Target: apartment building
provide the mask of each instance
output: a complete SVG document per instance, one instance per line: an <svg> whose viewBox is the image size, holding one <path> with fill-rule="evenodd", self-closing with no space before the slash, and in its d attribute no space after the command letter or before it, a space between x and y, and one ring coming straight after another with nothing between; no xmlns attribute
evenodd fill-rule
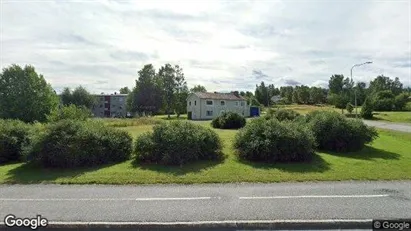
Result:
<svg viewBox="0 0 411 231"><path fill-rule="evenodd" d="M126 108L126 102L127 94L119 94L116 93L112 94L106 94L94 95L96 98L96 104L93 106L92 111L95 117L126 117L127 113Z"/></svg>

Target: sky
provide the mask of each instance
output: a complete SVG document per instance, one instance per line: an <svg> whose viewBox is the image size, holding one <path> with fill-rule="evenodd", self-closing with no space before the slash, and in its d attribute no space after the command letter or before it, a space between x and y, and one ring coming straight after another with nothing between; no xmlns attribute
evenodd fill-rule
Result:
<svg viewBox="0 0 411 231"><path fill-rule="evenodd" d="M199 84L204 85L208 91L248 90L254 91L256 85L262 81L276 86L303 85L327 87L331 74L343 74L349 78L351 67L355 64L370 61L374 63L354 68L353 80L367 82L381 74L394 78L398 76L405 86L411 86L411 0L358 1L354 0L292 0L288 1L272 0L246 1L237 0L225 1L201 0L188 1L156 0L117 1L77 0L0 0L0 67L4 68L14 63L21 65L31 64L59 92L65 87L83 86L93 93L111 93L125 86L132 88L138 76L137 72L146 64L152 63L156 69L167 63L182 66L189 87Z"/></svg>

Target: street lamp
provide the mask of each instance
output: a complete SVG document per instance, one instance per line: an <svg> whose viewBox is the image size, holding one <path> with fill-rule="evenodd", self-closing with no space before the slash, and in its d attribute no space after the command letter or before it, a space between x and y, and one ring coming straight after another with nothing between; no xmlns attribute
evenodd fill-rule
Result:
<svg viewBox="0 0 411 231"><path fill-rule="evenodd" d="M369 61L367 62L353 65L351 69L351 81L353 84L352 71L353 73L353 68L356 67L368 64L372 64L372 61ZM357 107L357 98L356 89L354 89L355 99L355 114L356 118L358 118Z"/></svg>

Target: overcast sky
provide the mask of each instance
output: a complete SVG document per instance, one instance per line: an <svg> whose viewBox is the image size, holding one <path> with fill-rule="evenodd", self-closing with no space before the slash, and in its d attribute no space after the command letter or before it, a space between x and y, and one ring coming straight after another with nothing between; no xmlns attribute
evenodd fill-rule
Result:
<svg viewBox="0 0 411 231"><path fill-rule="evenodd" d="M189 87L198 84L204 85L209 91L242 90L254 90L255 84L262 81L280 86L300 84L326 86L332 74L350 75L350 69L353 64L370 61L375 63L354 69L354 80L368 81L380 74L399 78L406 85L411 85L411 0L358 1L354 0L244 1L237 0L227 1L198 0L184 1L173 1L169 0L101 1L86 0L78 1L63 0L49 1L1 0L1 69L13 63L22 65L31 64L59 91L64 87L84 86L94 93L115 91L124 86L134 87L138 69L151 62L157 69L165 63L178 64L183 68Z"/></svg>

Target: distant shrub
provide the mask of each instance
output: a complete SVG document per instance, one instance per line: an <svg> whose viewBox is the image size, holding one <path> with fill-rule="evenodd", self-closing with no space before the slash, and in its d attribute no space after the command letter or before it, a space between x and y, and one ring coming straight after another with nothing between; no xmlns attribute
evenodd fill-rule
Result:
<svg viewBox="0 0 411 231"><path fill-rule="evenodd" d="M303 123L281 122L275 119L268 119L260 118L252 121L239 131L235 137L234 146L240 159L252 161L279 162L298 162L311 160L314 150L315 144L315 140L312 134L307 127Z"/></svg>
<svg viewBox="0 0 411 231"><path fill-rule="evenodd" d="M127 132L104 126L102 123L90 121L85 122L72 120L62 120L55 123L48 124L38 135L33 138L33 143L26 151L27 158L35 161L39 161L43 166L48 167L70 168L73 167L87 167L100 165L104 164L121 162L129 159L132 149L132 138Z"/></svg>
<svg viewBox="0 0 411 231"><path fill-rule="evenodd" d="M347 103L346 108L346 109L351 115L352 111L353 113L354 107L351 103Z"/></svg>
<svg viewBox="0 0 411 231"><path fill-rule="evenodd" d="M277 110L271 109L269 110L268 110L266 115L265 118L268 119L275 118L280 121L288 120L290 121L295 120L297 117L302 116L299 113L293 110L287 109L281 109Z"/></svg>
<svg viewBox="0 0 411 231"><path fill-rule="evenodd" d="M320 111L322 112L311 113L310 112L306 118L309 126L315 137L319 149L340 152L356 151L362 149L366 143L373 141L377 137L377 133L375 129L366 125L360 120L348 119L342 115L336 112L326 111Z"/></svg>
<svg viewBox="0 0 411 231"><path fill-rule="evenodd" d="M17 120L0 120L0 164L6 163L8 162L17 161L21 160L23 148L29 141L29 135L30 125L24 123L24 122Z"/></svg>
<svg viewBox="0 0 411 231"><path fill-rule="evenodd" d="M409 95L406 93L400 93L402 94L397 95L394 100L394 102L395 110L399 111L404 110L406 105L408 101Z"/></svg>
<svg viewBox="0 0 411 231"><path fill-rule="evenodd" d="M50 115L47 116L47 120L50 122L55 122L61 120L68 120L66 119L75 120L79 120L83 121L86 120L92 116L91 111L85 107L83 106L77 106L73 104L72 104L68 106L63 106L59 108L53 109L50 114Z"/></svg>
<svg viewBox="0 0 411 231"><path fill-rule="evenodd" d="M246 122L245 118L237 113L233 112L224 112L219 116L213 119L212 123L211 123L214 128L229 129L234 129L241 128L245 126Z"/></svg>
<svg viewBox="0 0 411 231"><path fill-rule="evenodd" d="M371 101L369 97L367 97L364 102L362 106L360 114L362 118L367 119L372 119L373 117L373 106Z"/></svg>
<svg viewBox="0 0 411 231"><path fill-rule="evenodd" d="M136 155L136 159L142 162L147 162L164 164L169 165L180 165L200 160L214 160L221 159L223 156L221 152L222 144L217 134L209 128L186 121L172 121L154 125L152 133L145 133L137 138L134 145L134 151Z"/></svg>

